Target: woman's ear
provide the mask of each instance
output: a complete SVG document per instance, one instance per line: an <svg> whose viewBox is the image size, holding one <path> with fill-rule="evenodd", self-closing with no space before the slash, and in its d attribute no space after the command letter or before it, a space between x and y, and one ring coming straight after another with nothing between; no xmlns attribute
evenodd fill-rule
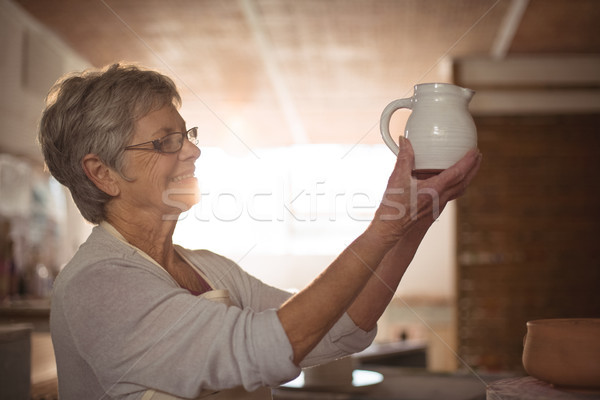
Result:
<svg viewBox="0 0 600 400"><path fill-rule="evenodd" d="M88 154L82 158L82 167L89 179L102 191L111 196L115 197L121 192L118 184L118 179L114 171L103 163L97 155L93 154Z"/></svg>

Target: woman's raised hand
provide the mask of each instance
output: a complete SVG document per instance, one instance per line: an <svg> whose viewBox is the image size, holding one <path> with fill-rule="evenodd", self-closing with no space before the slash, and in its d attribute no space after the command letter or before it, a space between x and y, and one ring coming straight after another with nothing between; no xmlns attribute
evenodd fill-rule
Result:
<svg viewBox="0 0 600 400"><path fill-rule="evenodd" d="M399 141L399 151L396 164L390 177L382 200L369 229L374 230L383 241L392 245L409 232L417 227L421 230L427 230L432 223L436 220L448 202L460 196L465 190L478 171L481 160L481 153L476 149L471 150L458 162L438 175L425 180L417 180L411 176L414 163L414 153L410 142L402 136Z"/></svg>

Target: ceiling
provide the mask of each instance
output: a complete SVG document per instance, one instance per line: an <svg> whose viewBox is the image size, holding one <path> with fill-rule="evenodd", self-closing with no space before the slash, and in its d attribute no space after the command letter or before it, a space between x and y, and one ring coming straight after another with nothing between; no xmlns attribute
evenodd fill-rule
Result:
<svg viewBox="0 0 600 400"><path fill-rule="evenodd" d="M380 112L390 100L409 96L415 83L451 80L451 60L456 57L479 55L500 58L521 54L600 54L600 36L597 25L600 20L600 2L594 0L302 0L16 0L19 5L56 34L95 67L121 60L137 62L160 70L174 78L184 97L182 113L189 126L199 125L203 144L219 146L234 151L247 151L257 147L312 143L380 143L378 123Z"/></svg>

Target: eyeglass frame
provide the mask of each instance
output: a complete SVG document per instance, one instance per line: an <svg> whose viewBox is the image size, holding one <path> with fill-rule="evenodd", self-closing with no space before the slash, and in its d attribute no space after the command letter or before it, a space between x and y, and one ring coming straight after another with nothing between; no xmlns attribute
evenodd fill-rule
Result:
<svg viewBox="0 0 600 400"><path fill-rule="evenodd" d="M127 146L122 149L127 150L136 150L155 151L164 154L173 154L179 152L183 146L184 142L186 139L195 145L199 144L198 143L197 135L198 133L198 127L194 127L184 132L173 132L166 135L159 139L154 140L136 144ZM174 135L181 135L182 139L180 145L178 149L173 151L166 151L162 150L162 145L167 138ZM154 148L141 148L137 146L147 145L148 144L152 144Z"/></svg>

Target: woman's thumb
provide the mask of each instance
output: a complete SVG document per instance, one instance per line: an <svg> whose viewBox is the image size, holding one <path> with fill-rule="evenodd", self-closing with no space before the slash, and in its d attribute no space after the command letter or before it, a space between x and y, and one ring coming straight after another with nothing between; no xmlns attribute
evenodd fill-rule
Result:
<svg viewBox="0 0 600 400"><path fill-rule="evenodd" d="M414 166L414 152L411 143L404 136L400 136L398 145L399 149L397 157L397 168L406 168L412 170Z"/></svg>

